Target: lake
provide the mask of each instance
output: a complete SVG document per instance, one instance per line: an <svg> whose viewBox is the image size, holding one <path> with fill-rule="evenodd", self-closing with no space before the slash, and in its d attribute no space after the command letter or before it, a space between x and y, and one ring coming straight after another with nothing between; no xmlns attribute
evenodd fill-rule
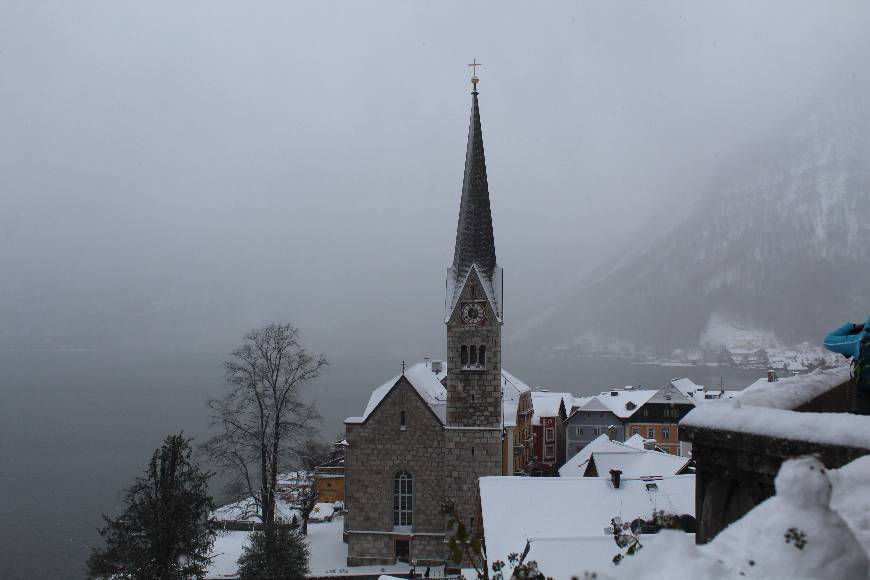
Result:
<svg viewBox="0 0 870 580"><path fill-rule="evenodd" d="M91 546L99 541L100 511L115 515L121 507L118 493L145 469L151 454L167 434L181 431L199 441L209 432L205 401L224 392L221 363L225 353L134 355L130 353L83 351L0 351L0 576L7 579L84 577L84 564ZM720 368L637 365L613 359L571 359L512 356L505 368L531 385L589 395L623 384L659 385L671 378L688 376L698 383L718 386L721 377L727 387L745 386L760 376L762 372ZM400 371L401 357L354 357L332 355L327 373L308 391L324 417L322 432L327 439L342 431L343 417L360 414L372 390Z"/></svg>

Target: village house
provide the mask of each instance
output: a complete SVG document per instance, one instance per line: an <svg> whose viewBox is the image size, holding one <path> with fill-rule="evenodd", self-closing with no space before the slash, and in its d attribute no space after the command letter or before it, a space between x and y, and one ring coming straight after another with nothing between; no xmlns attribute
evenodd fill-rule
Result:
<svg viewBox="0 0 870 580"><path fill-rule="evenodd" d="M658 446L669 453L679 455L681 447L678 435L679 421L690 411L695 407L694 403L679 390L671 384L667 384L644 403L641 409L632 415L626 425L627 433L631 435L638 434L647 439L654 439Z"/></svg>
<svg viewBox="0 0 870 580"><path fill-rule="evenodd" d="M531 433L532 402L530 387L503 369L502 368L503 420L505 434L503 440L503 475L522 474L532 454Z"/></svg>
<svg viewBox="0 0 870 580"><path fill-rule="evenodd" d="M625 441L625 431L623 422L609 407L605 405L595 396L582 399L574 399L582 405L575 407L565 424L566 450L566 455L568 459L574 456L591 442L602 435L606 435L615 440L620 441Z"/></svg>
<svg viewBox="0 0 870 580"><path fill-rule="evenodd" d="M564 463L566 458L565 439L565 422L567 418L567 413L573 401L573 395L566 393L560 393L545 391L535 391L531 392L532 412L531 426L532 430L532 458L525 471L531 475L555 475L559 467Z"/></svg>

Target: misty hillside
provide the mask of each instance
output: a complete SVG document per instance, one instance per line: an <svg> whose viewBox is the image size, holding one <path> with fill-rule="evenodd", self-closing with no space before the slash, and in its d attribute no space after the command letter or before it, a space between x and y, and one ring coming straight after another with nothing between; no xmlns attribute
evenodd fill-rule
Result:
<svg viewBox="0 0 870 580"><path fill-rule="evenodd" d="M863 98L870 93L864 86L836 92L837 106L820 105L784 123L780 130L743 148L720 164L704 197L678 223L661 223L663 235L598 268L582 287L570 293L523 338L531 345L589 347L591 342L628 343L637 349L652 348L659 352L698 344L710 320L726 320L738 325L772 333L782 342L820 341L825 332L844 321L864 317L870 309L870 131L870 116Z"/></svg>

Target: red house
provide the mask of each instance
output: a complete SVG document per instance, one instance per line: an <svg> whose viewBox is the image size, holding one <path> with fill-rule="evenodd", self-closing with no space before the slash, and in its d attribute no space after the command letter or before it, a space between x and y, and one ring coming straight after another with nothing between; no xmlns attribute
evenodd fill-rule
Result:
<svg viewBox="0 0 870 580"><path fill-rule="evenodd" d="M573 400L573 395L569 393L557 393L546 391L532 391L533 414L531 423L532 435L532 458L525 470L529 475L546 476L556 476L558 469L566 462L566 457L564 423L567 417L567 412Z"/></svg>

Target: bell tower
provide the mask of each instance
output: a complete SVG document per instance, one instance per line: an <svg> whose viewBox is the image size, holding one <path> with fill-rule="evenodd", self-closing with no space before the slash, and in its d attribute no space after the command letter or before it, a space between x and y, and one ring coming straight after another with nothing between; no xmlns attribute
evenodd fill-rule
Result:
<svg viewBox="0 0 870 580"><path fill-rule="evenodd" d="M501 380L502 269L497 265L477 89L478 79L475 73L471 80L473 85L470 123L464 174L453 262L447 273L445 305L445 320L447 332L447 423L445 429L447 469L446 494L466 524L473 522L472 533L480 533L478 477L501 474L503 417Z"/></svg>

